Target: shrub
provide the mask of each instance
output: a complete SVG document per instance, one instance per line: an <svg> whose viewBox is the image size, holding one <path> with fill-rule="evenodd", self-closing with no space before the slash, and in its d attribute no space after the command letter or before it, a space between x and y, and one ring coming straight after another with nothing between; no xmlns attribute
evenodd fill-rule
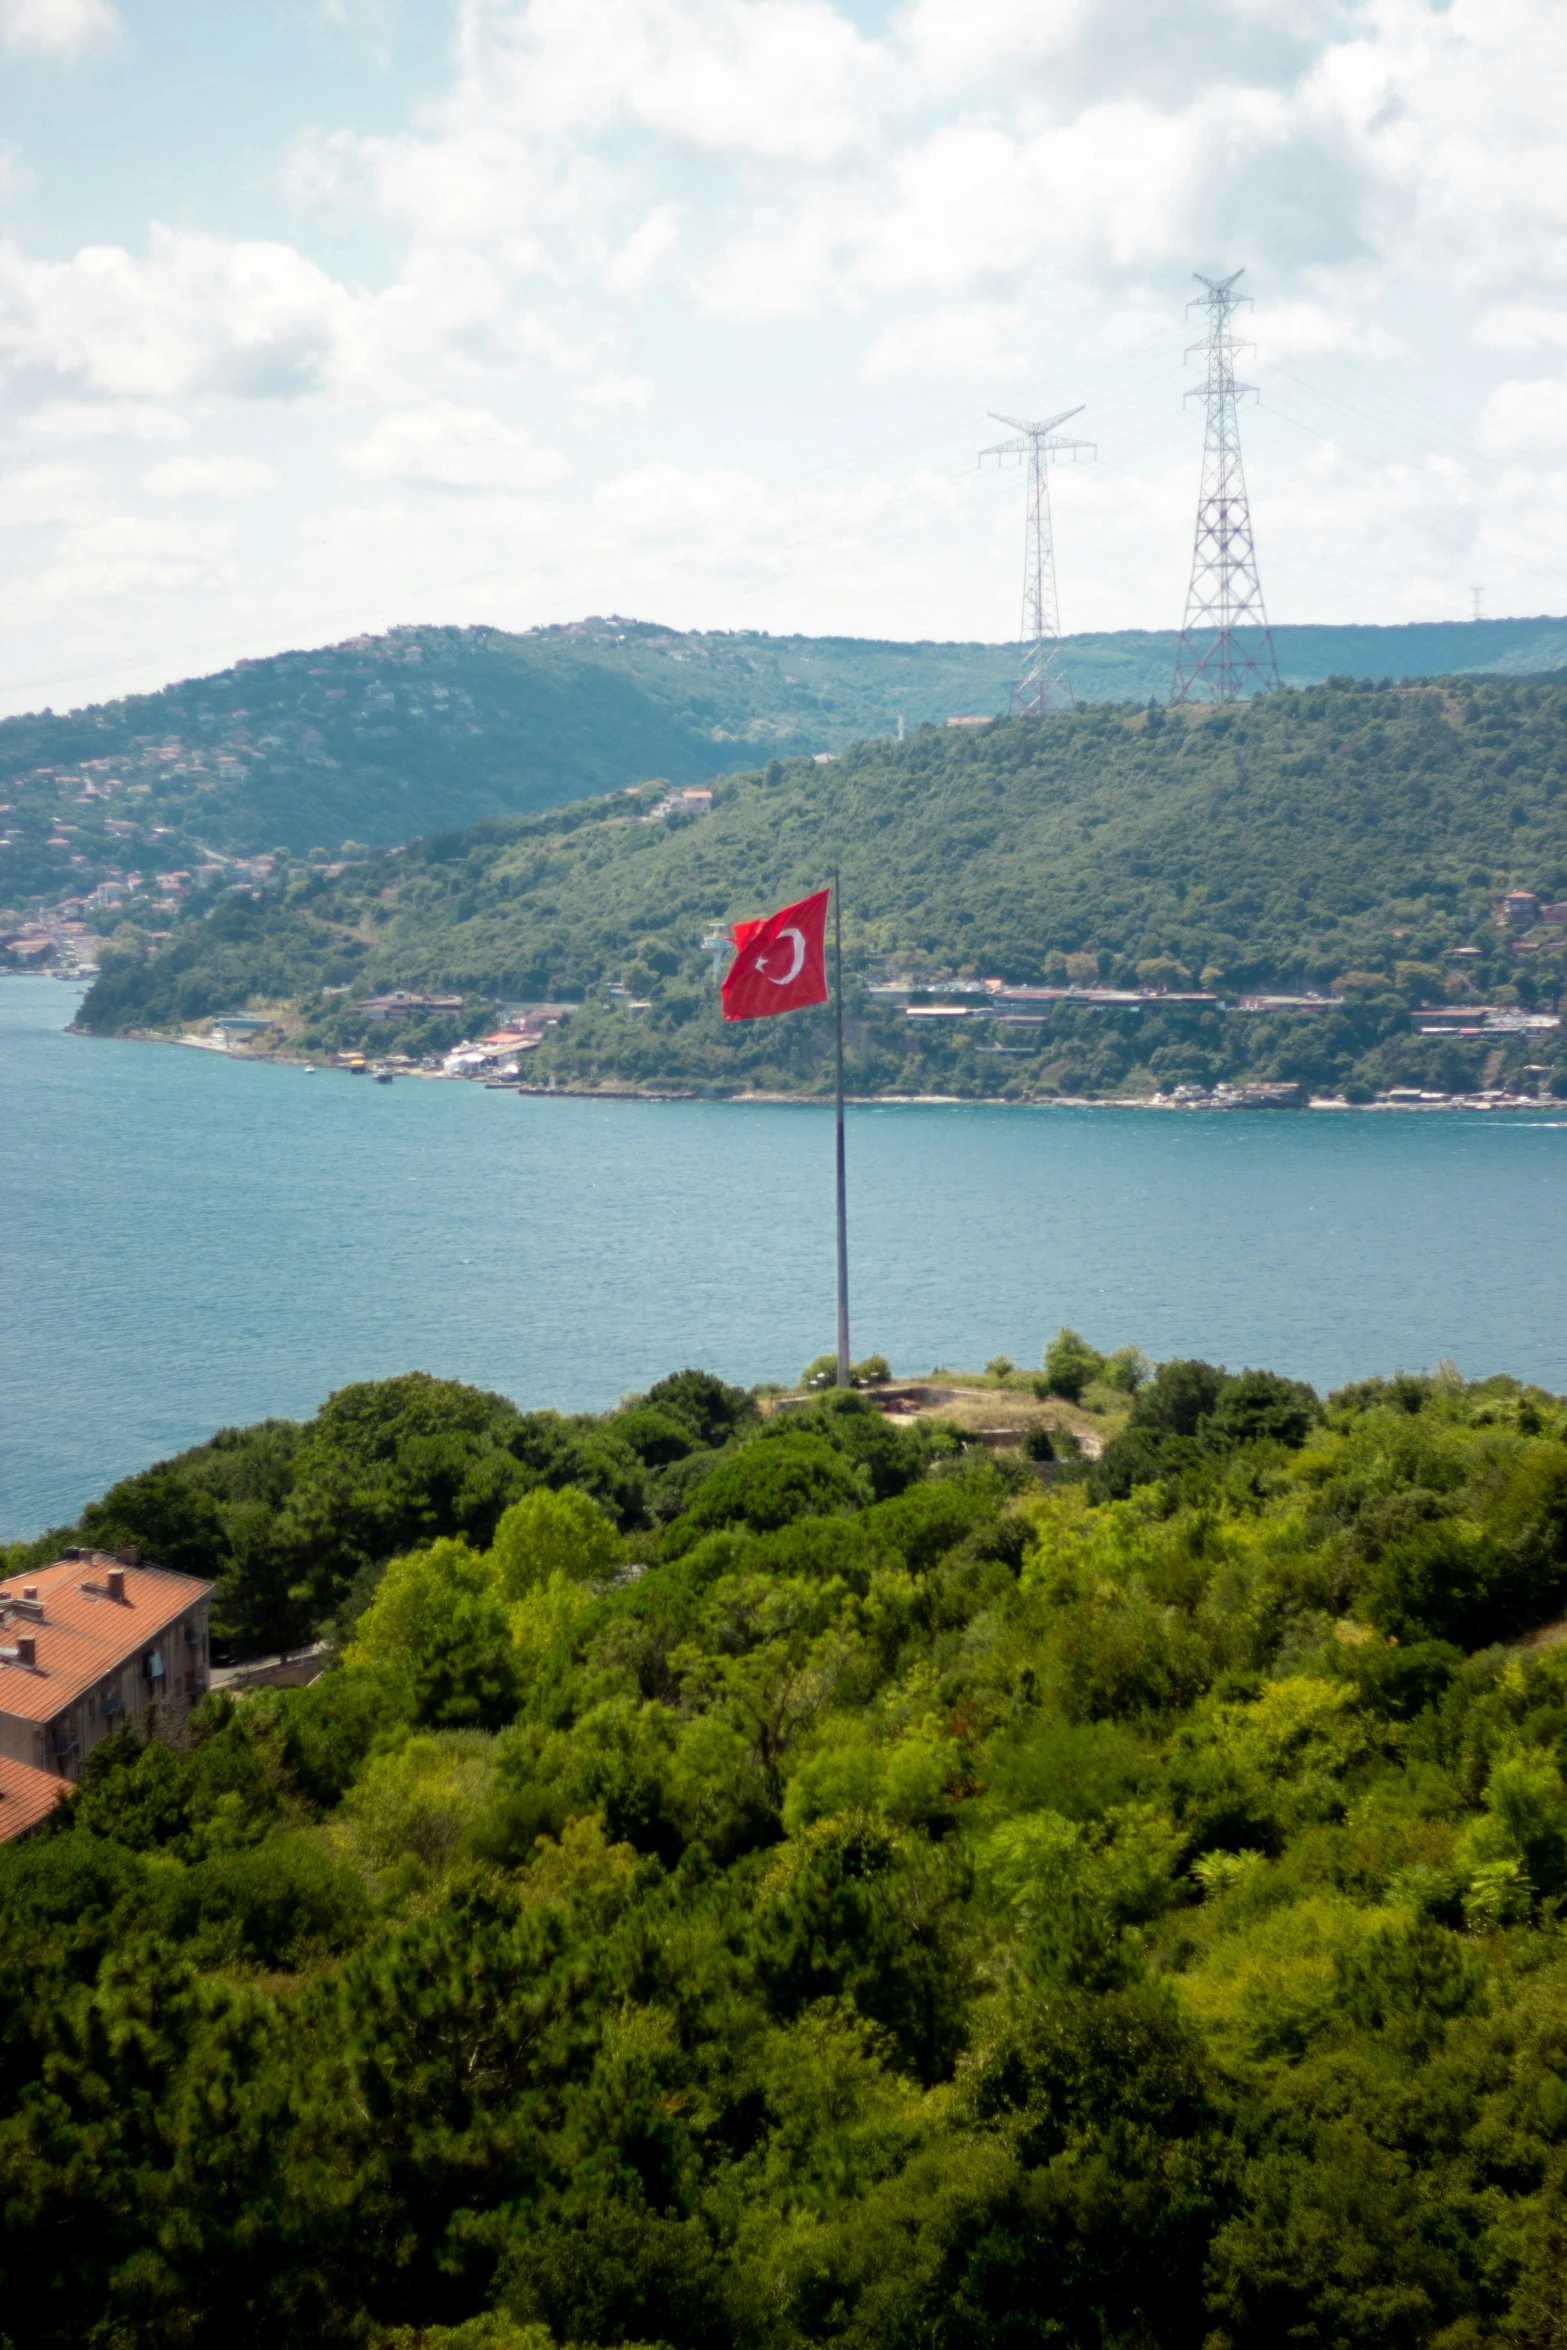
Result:
<svg viewBox="0 0 1567 2350"><path fill-rule="evenodd" d="M685 1423L703 1446L722 1445L743 1426L757 1419L757 1407L749 1394L704 1371L688 1367L657 1382L647 1393L646 1404Z"/></svg>
<svg viewBox="0 0 1567 2350"><path fill-rule="evenodd" d="M1046 1390L1073 1402L1078 1401L1090 1380L1098 1376L1104 1367L1104 1358L1074 1330L1064 1326L1056 1334L1045 1351L1043 1365Z"/></svg>
<svg viewBox="0 0 1567 2350"><path fill-rule="evenodd" d="M724 1463L699 1489L686 1512L664 1539L666 1556L690 1547L703 1531L729 1525L746 1525L761 1533L781 1528L801 1518L858 1509L871 1498L867 1483L832 1445L813 1435L786 1430L777 1440L754 1442Z"/></svg>
<svg viewBox="0 0 1567 2350"><path fill-rule="evenodd" d="M369 1608L360 1619L345 1662L384 1667L411 1690L416 1720L433 1725L496 1727L511 1717L518 1696L504 1597L491 1562L460 1541L443 1539L425 1550L392 1560Z"/></svg>
<svg viewBox="0 0 1567 2350"><path fill-rule="evenodd" d="M501 1597L513 1601L558 1573L575 1582L589 1582L606 1574L622 1554L622 1544L613 1521L588 1495L569 1488L556 1491L538 1490L512 1505L499 1522L489 1557Z"/></svg>

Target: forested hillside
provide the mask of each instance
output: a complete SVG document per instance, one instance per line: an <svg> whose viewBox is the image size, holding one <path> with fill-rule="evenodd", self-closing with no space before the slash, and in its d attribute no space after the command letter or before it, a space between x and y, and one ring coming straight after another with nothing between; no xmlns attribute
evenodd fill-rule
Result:
<svg viewBox="0 0 1567 2350"><path fill-rule="evenodd" d="M1403 1082L1466 1090L1535 1065L1567 1075L1555 1033L1422 1037L1411 1016L1420 1006L1471 1003L1496 1013L1553 1012L1562 988L1563 924L1511 925L1497 919L1502 894L1521 884L1547 904L1567 899L1567 685L1458 680L1397 689L1336 682L1226 710L1087 708L1055 718L858 745L832 764L777 760L720 784L710 816L652 819L651 800L614 797L426 839L375 866L203 910L158 948L127 929L85 1005L83 1023L98 1030L158 1030L247 1003L287 1009L273 1042L315 1056L347 1044L398 1042L354 1009L371 990L439 984L467 995L466 1022L506 999L581 1001L529 1066L543 1079L716 1089L821 1087L827 1067L825 1015L725 1028L700 943L712 923L767 909L842 870L855 1089L1025 1095L1130 1092L1241 1075L1363 1090ZM1215 1003L1108 1008L1061 1003L1031 1027L912 1019L864 993L889 972L927 980L1088 981L1214 994ZM1255 990L1332 993L1334 1010L1260 1015L1226 1008ZM416 1021L402 1040L413 1051L453 1038Z"/></svg>
<svg viewBox="0 0 1567 2350"><path fill-rule="evenodd" d="M656 777L692 784L773 754L815 753L950 715L1005 711L1017 661L1014 646L771 637L750 632L683 633L652 624L598 619L517 636L490 629L419 628L276 657L65 716L46 714L0 721L0 911L85 894L106 877L140 875L152 897L180 889L155 877L199 869L204 856L342 854L344 843L379 848L496 813L536 810ZM1310 683L1336 671L1371 678L1471 669L1539 673L1567 664L1567 622L1544 620L1278 631L1278 655L1285 682ZM1176 639L1167 632L1127 632L1068 641L1075 688L1086 700L1166 698Z"/></svg>
<svg viewBox="0 0 1567 2350"><path fill-rule="evenodd" d="M111 1490L73 1533L215 1576L226 1637L269 1641L330 1624L334 1651L313 1687L207 1700L173 1743L111 1742L46 1829L0 1850L0 2324L16 2350L608 2350L1033 2350L1549 2350L1567 2291L1567 1649L1547 1630L1567 1602L1567 1408L1504 1377L1374 1379L1327 1400L1269 1373L1098 1356L1063 1334L1047 1359L1102 1457L974 1451L939 1421L897 1428L854 1391L780 1412L704 1373L681 1372L601 1419L565 1419L422 1376L343 1390L310 1422L238 1430Z"/></svg>

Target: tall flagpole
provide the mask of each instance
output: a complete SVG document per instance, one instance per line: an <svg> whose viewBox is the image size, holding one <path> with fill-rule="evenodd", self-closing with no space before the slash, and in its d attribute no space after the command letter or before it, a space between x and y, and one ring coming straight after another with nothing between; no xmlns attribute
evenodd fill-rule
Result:
<svg viewBox="0 0 1567 2350"><path fill-rule="evenodd" d="M836 1385L846 1389L850 1383L850 1359L844 1115L843 1010L841 934L841 896L839 872L835 866L833 879L835 1047L836 1065L836 1196L837 1218L837 1348Z"/></svg>

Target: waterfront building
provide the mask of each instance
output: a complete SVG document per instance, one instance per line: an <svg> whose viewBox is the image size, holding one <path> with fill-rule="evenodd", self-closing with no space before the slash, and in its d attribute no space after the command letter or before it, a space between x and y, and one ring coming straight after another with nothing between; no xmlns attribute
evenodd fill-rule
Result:
<svg viewBox="0 0 1567 2350"><path fill-rule="evenodd" d="M0 1761L73 1783L92 1748L123 1729L144 1727L154 1711L161 1729L177 1725L209 1686L208 1607L212 1586L203 1580L140 1562L140 1557L79 1549L0 1588ZM23 1830L0 1808L0 1840ZM14 1796L19 1822L26 1802Z"/></svg>

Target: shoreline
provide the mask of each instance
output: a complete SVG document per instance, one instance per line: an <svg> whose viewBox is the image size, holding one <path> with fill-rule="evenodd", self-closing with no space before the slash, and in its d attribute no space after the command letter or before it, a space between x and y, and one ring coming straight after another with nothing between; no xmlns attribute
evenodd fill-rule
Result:
<svg viewBox="0 0 1567 2350"><path fill-rule="evenodd" d="M968 1095L886 1093L845 1096L846 1105L856 1107L938 1107L1044 1111L1060 1109L1127 1110L1161 1113L1264 1114L1273 1117L1310 1112L1329 1114L1495 1114L1525 1110L1557 1110L1567 1124L1567 1100L1523 1095L1474 1096L1456 1095L1433 1100L1378 1100L1355 1104L1334 1096L1315 1096L1297 1103L1204 1099L1178 1101L1156 1096L1039 1096L1022 1100ZM446 1075L444 1071L409 1069L394 1072L396 1080L476 1085L482 1090L513 1093L533 1101L594 1100L830 1109L832 1095L755 1091L728 1093L618 1085L543 1086ZM105 1035L68 1023L63 1033L103 1042L132 1042L196 1049L249 1065L289 1067L345 1075L349 1072L333 1061L307 1063L292 1054L253 1054L197 1035L151 1032Z"/></svg>

